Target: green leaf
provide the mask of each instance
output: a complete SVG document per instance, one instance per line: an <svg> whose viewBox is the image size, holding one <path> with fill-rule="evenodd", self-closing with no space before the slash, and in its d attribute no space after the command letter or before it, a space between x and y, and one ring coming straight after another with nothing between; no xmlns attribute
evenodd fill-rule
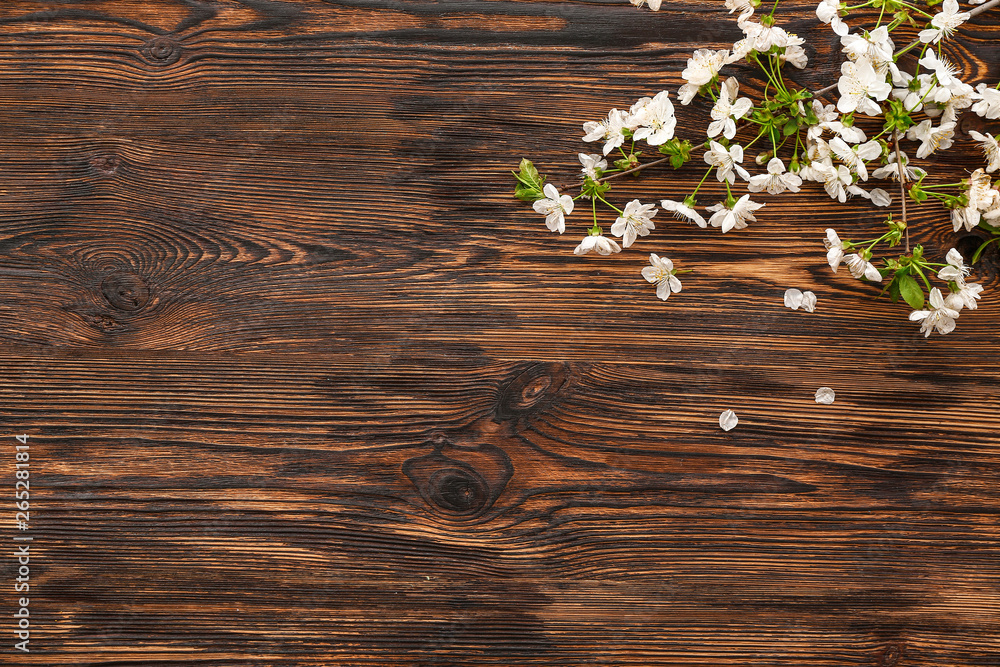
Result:
<svg viewBox="0 0 1000 667"><path fill-rule="evenodd" d="M532 162L526 159L522 159L518 172L511 172L518 181L515 187L515 197L524 201L531 202L544 198L543 189L546 178L540 175Z"/></svg>
<svg viewBox="0 0 1000 667"><path fill-rule="evenodd" d="M907 303L916 311L923 308L925 301L925 296L923 290L912 276L908 274L903 274L896 277L899 284L899 293Z"/></svg>
<svg viewBox="0 0 1000 667"><path fill-rule="evenodd" d="M790 136L795 133L798 129L798 123L794 119L788 121L783 127L782 131L784 136Z"/></svg>

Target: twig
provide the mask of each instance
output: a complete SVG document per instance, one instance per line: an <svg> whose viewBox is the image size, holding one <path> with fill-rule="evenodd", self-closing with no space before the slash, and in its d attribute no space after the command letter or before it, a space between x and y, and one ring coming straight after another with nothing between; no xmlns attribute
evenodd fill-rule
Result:
<svg viewBox="0 0 1000 667"><path fill-rule="evenodd" d="M906 211L905 171L903 166L902 157L899 146L898 134L896 128L893 131L893 138L896 155L900 186L901 196L901 209L902 221L904 225L906 248L907 253L910 253L909 231L909 227L907 222Z"/></svg>
<svg viewBox="0 0 1000 667"><path fill-rule="evenodd" d="M666 157L644 164L643 164L628 170L601 177L595 182L600 183L609 180L632 173L640 171L644 169L664 162L670 160L670 157ZM579 187L583 186L585 184L584 180L580 182L564 186L560 189Z"/></svg>
<svg viewBox="0 0 1000 667"><path fill-rule="evenodd" d="M970 19L987 10L1000 5L1000 0L989 0L989 1L969 11ZM921 43L920 40L915 40L905 47L899 50L894 54L894 58L897 58ZM838 87L836 83L814 92L814 97L819 97L828 93Z"/></svg>

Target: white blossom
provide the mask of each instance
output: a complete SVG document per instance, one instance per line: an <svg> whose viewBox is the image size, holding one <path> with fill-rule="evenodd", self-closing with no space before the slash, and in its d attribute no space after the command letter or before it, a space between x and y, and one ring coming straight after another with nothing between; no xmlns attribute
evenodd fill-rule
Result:
<svg viewBox="0 0 1000 667"><path fill-rule="evenodd" d="M919 65L934 73L938 82L942 86L947 87L951 86L955 79L958 72L958 68L946 59L939 58L934 50L928 49L924 57L918 60Z"/></svg>
<svg viewBox="0 0 1000 667"><path fill-rule="evenodd" d="M847 199L847 193L846 189L852 182L851 174L848 168L843 165L834 166L821 163L813 163L814 170L822 177L825 190L831 198L836 199L843 204Z"/></svg>
<svg viewBox="0 0 1000 667"><path fill-rule="evenodd" d="M991 179L983 169L977 169L969 176L967 194L968 202L965 207L952 209L952 220L955 233L963 227L968 231L974 229L979 223L984 214L996 208L1000 203L1000 192L993 188Z"/></svg>
<svg viewBox="0 0 1000 667"><path fill-rule="evenodd" d="M922 145L917 149L916 157L923 159L938 150L945 150L952 146L955 126L955 121L942 123L938 128L934 128L931 120L927 119L907 131L907 138L912 141L920 141Z"/></svg>
<svg viewBox="0 0 1000 667"><path fill-rule="evenodd" d="M750 194L742 196L734 205L732 209L727 208L724 203L720 203L706 209L714 213L709 222L712 226L721 227L724 233L734 229L744 229L747 225L747 221L756 221L753 213L763 207L764 203L756 203L749 199Z"/></svg>
<svg viewBox="0 0 1000 667"><path fill-rule="evenodd" d="M752 101L747 98L738 98L739 83L735 77L730 77L722 84L719 97L711 111L712 123L708 126L707 135L715 138L720 132L728 139L732 139L736 134L736 121L744 117L753 107Z"/></svg>
<svg viewBox="0 0 1000 667"><path fill-rule="evenodd" d="M634 140L640 140L645 139L649 145L661 145L673 137L676 124L676 119L674 115L674 108L670 100L668 91L662 91L636 112L635 118L638 123L638 128L634 133Z"/></svg>
<svg viewBox="0 0 1000 667"><path fill-rule="evenodd" d="M835 393L832 388L823 386L817 389L815 393L815 402L819 404L823 404L827 405L832 404L835 400Z"/></svg>
<svg viewBox="0 0 1000 667"><path fill-rule="evenodd" d="M948 251L946 258L947 265L938 272L937 277L941 280L947 282L955 282L959 284L964 284L965 278L971 272L970 268L965 266L963 257L957 249L953 248Z"/></svg>
<svg viewBox="0 0 1000 667"><path fill-rule="evenodd" d="M900 172L896 157L896 152L889 152L886 165L878 168L871 173L871 176L878 179L886 179L899 180ZM902 158L903 166L904 182L916 181L923 177L926 173L921 167L912 167L908 165L909 159L905 152L900 151Z"/></svg>
<svg viewBox="0 0 1000 667"><path fill-rule="evenodd" d="M955 319L959 317L959 311L952 308L946 304L941 291L935 286L930 292L929 301L932 309L911 312L909 319L913 321L922 321L920 330L927 338L935 328L941 334L947 334L954 330L956 324Z"/></svg>
<svg viewBox="0 0 1000 667"><path fill-rule="evenodd" d="M549 230L558 231L561 235L565 230L565 216L573 211L574 205L573 197L566 195L560 195L554 185L546 184L542 190L546 197L535 201L533 207L535 211L546 216L545 223Z"/></svg>
<svg viewBox="0 0 1000 667"><path fill-rule="evenodd" d="M699 49L694 52L687 62L687 66L681 73L682 78L688 83L699 87L708 83L717 75L729 55L729 51L723 50L714 51L707 49Z"/></svg>
<svg viewBox="0 0 1000 667"><path fill-rule="evenodd" d="M720 414L719 421L720 427L725 431L729 431L736 427L739 421L737 416L730 408Z"/></svg>
<svg viewBox="0 0 1000 667"><path fill-rule="evenodd" d="M588 142L604 140L603 154L606 155L623 144L625 139L623 131L628 120L628 113L617 109L611 109L606 120L597 122L591 121L584 123L583 128L585 135L582 140Z"/></svg>
<svg viewBox="0 0 1000 667"><path fill-rule="evenodd" d="M1000 169L1000 145L995 137L989 134L984 135L972 129L969 134L973 139L980 143L981 148L987 160L986 172L991 173Z"/></svg>
<svg viewBox="0 0 1000 667"><path fill-rule="evenodd" d="M881 145L876 141L871 141L853 148L839 137L834 137L829 143L831 151L853 172L857 174L864 181L868 181L868 174L865 162L881 156Z"/></svg>
<svg viewBox="0 0 1000 667"><path fill-rule="evenodd" d="M607 169L608 163L601 155L595 154L590 154L578 153L578 158L583 166L582 173L586 176L596 181L599 177L598 171L602 171Z"/></svg>
<svg viewBox="0 0 1000 667"><path fill-rule="evenodd" d="M976 283L963 283L959 283L959 291L951 293L945 300L946 305L954 310L959 311L964 307L974 311L978 306L977 301L981 298L980 294L983 290L982 284Z"/></svg>
<svg viewBox="0 0 1000 667"><path fill-rule="evenodd" d="M918 35L919 40L924 43L937 43L943 38L949 38L956 28L970 18L970 14L966 12L960 12L957 0L944 0L941 11L932 18L931 23L933 27L921 31Z"/></svg>
<svg viewBox="0 0 1000 667"><path fill-rule="evenodd" d="M633 244L637 237L647 236L650 230L655 228L651 218L655 216L657 212L654 204L641 204L640 200L636 199L628 203L621 215L616 220L611 229L612 234L617 237L623 237L623 247L628 248Z"/></svg>
<svg viewBox="0 0 1000 667"><path fill-rule="evenodd" d="M793 310L797 310L801 307L805 311L810 313L814 312L817 300L815 294L811 291L804 292L794 288L789 288L784 294L784 305Z"/></svg>
<svg viewBox="0 0 1000 667"><path fill-rule="evenodd" d="M844 261L853 277L860 279L863 277L872 282L882 282L883 279L877 267L857 253L844 256Z"/></svg>
<svg viewBox="0 0 1000 667"><path fill-rule="evenodd" d="M673 264L671 260L665 257L659 257L656 253L651 253L649 258L650 266L644 267L641 272L646 281L656 285L656 296L666 302L671 292L676 293L680 292L682 288L681 282L674 274Z"/></svg>
<svg viewBox="0 0 1000 667"><path fill-rule="evenodd" d="M674 213L674 217L680 219L687 219L694 222L701 228L706 228L707 224L704 218L693 208L688 206L682 202L678 202L673 200L662 200L661 205L663 209Z"/></svg>
<svg viewBox="0 0 1000 667"><path fill-rule="evenodd" d="M778 158L774 156L767 165L767 174L761 174L753 176L749 179L748 190L752 192L759 192L765 190L770 194L779 194L789 189L793 193L799 191L802 181L801 177L790 172L786 172L783 162Z"/></svg>
<svg viewBox="0 0 1000 667"><path fill-rule="evenodd" d="M879 69L880 65L893 60L894 45L889 35L887 26L882 26L863 36L858 34L849 34L841 37L842 50L852 60L867 58L872 64L875 69Z"/></svg>
<svg viewBox="0 0 1000 667"><path fill-rule="evenodd" d="M848 34L849 28L841 19L839 13L839 8L840 4L839 0L822 0L817 7L816 11L816 15L819 20L825 24L830 24L833 32L839 36L843 36Z"/></svg>
<svg viewBox="0 0 1000 667"><path fill-rule="evenodd" d="M787 62L798 69L805 69L808 64L808 57L806 52L800 45L792 45L785 48L785 52L778 57L781 63Z"/></svg>
<svg viewBox="0 0 1000 667"><path fill-rule="evenodd" d="M631 4L635 5L636 7L641 8L645 2L649 7L652 11L659 11L662 1L663 0L630 0Z"/></svg>
<svg viewBox="0 0 1000 667"><path fill-rule="evenodd" d="M745 180L749 180L750 175L740 164L743 160L743 149L741 145L737 144L732 145L728 150L716 141L711 141L710 150L705 153L704 159L707 164L717 167L717 177L720 182L727 181L731 184L735 181L735 173Z"/></svg>
<svg viewBox="0 0 1000 667"><path fill-rule="evenodd" d="M574 254L579 255L585 255L592 251L600 255L608 255L620 252L621 248L615 241L607 238L600 234L594 235L592 234L585 237L581 243L574 249Z"/></svg>
<svg viewBox="0 0 1000 667"><path fill-rule="evenodd" d="M984 83L979 83L976 88L978 94L981 99L972 106L972 111L978 115L990 119L995 119L1000 118L1000 90L990 87Z"/></svg>
<svg viewBox="0 0 1000 667"><path fill-rule="evenodd" d="M841 95L837 107L841 113L849 113L857 111L873 117L881 113L880 107L871 100L882 101L886 99L891 91L891 86L883 77L879 77L868 58L861 58L856 61L845 61L841 68L842 75L838 81L838 89Z"/></svg>
<svg viewBox="0 0 1000 667"><path fill-rule="evenodd" d="M827 256L828 262L835 273L844 258L844 254L845 246L834 229L830 228L826 228L826 237L824 240L824 244L827 249Z"/></svg>

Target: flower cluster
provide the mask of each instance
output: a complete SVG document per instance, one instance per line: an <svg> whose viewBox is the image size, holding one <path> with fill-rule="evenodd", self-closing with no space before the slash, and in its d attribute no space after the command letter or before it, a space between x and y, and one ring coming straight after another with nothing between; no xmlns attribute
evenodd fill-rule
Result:
<svg viewBox="0 0 1000 667"><path fill-rule="evenodd" d="M888 230L868 241L842 241L834 229L826 229L827 260L835 273L843 263L854 278L882 285L894 302L901 298L914 309L910 319L921 322L921 331L951 332L961 308L975 309L982 286L964 281L969 272L957 250L949 251L946 264L927 261L919 244L911 249L905 203L937 200L950 214L955 232L979 228L992 236L984 245L1000 240L1000 190L989 175L1000 170L999 137L972 131L987 164L959 183L931 183L928 170L910 161L930 159L952 146L960 114L968 112L989 119L1000 118L1000 86L966 83L941 46L955 36L957 27L998 1L964 12L956 0L944 0L935 14L906 0L868 0L852 7L837 0L821 0L815 16L837 34L844 59L836 85L814 92L792 83L787 70L809 65L803 39L776 24L778 0L766 15L758 14L761 0L723 0L743 35L729 49L695 49L680 75L683 81L674 98L682 108L703 97L711 106L704 136L695 142L675 136L677 121L670 91L639 99L626 110L612 108L604 120L584 122L582 142L600 144L600 153L578 153L582 177L576 197L559 193L526 159L517 173L516 196L531 202L550 230L562 232L576 201L589 200L592 225L574 253L609 255L629 248L655 231L654 218L660 209L700 228L718 227L723 234L746 228L766 204L760 197L820 191L840 203L857 196L867 206L890 208L895 202L888 189L898 188L901 217L880 215ZM607 199L613 179L668 161L675 170L694 160L693 153L701 145L704 173L694 190L652 204L633 199L620 207ZM672 261L654 253L641 273L663 301L682 288ZM738 77L748 66L757 70L766 84L760 96L743 96ZM711 175L725 190L726 198L700 204L698 194ZM598 221L598 207L616 212L610 231L622 244L604 236ZM866 8L879 12L874 25L858 25L850 12ZM811 311L814 301L791 289L785 303ZM892 36L916 27L913 42L899 49ZM645 162L639 141L662 156ZM637 6L659 10L660 1L630 0ZM947 293L929 283L935 272ZM906 250L893 257L888 250L904 245ZM820 99L833 93L832 104Z"/></svg>

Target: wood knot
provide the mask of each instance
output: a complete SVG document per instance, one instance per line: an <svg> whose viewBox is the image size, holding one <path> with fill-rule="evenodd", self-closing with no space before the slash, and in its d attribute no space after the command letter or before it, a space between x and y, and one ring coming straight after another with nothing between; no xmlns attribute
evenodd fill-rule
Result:
<svg viewBox="0 0 1000 667"><path fill-rule="evenodd" d="M163 36L158 36L148 41L140 48L140 52L145 59L154 65L163 66L171 65L179 60L182 49L180 44L175 40L169 37Z"/></svg>
<svg viewBox="0 0 1000 667"><path fill-rule="evenodd" d="M424 500L437 512L453 519L475 518L490 508L501 494L512 476L513 470L509 457L499 448L493 445L485 444L469 447L460 447L439 436L425 443L434 447L433 453L405 460L402 467L404 473L416 487Z"/></svg>
<svg viewBox="0 0 1000 667"><path fill-rule="evenodd" d="M149 291L147 286L140 276L130 271L117 271L110 274L103 279L101 285L101 290L105 298L111 306L119 310L128 311L134 311L138 310L147 304L149 297Z"/></svg>
<svg viewBox="0 0 1000 667"><path fill-rule="evenodd" d="M898 664L902 654L902 644L891 643L881 650L876 657L875 667L894 667Z"/></svg>
<svg viewBox="0 0 1000 667"><path fill-rule="evenodd" d="M115 155L110 154L108 155L100 155L90 158L88 162L94 169L104 175L112 175L116 172L119 165L119 158Z"/></svg>
<svg viewBox="0 0 1000 667"><path fill-rule="evenodd" d="M981 134L995 134L1000 131L1000 121L991 121L984 118L971 111L968 111L960 117L958 124L958 128L963 134L968 135L973 131L979 132Z"/></svg>
<svg viewBox="0 0 1000 667"><path fill-rule="evenodd" d="M436 470L429 479L429 494L432 502L447 511L461 514L474 513L480 511L488 500L489 496L489 488L485 480L470 467L453 467Z"/></svg>
<svg viewBox="0 0 1000 667"><path fill-rule="evenodd" d="M569 377L569 368L563 363L536 363L521 372L503 388L498 399L495 414L496 420L502 421L518 418L522 416L540 411L549 405L566 384Z"/></svg>

